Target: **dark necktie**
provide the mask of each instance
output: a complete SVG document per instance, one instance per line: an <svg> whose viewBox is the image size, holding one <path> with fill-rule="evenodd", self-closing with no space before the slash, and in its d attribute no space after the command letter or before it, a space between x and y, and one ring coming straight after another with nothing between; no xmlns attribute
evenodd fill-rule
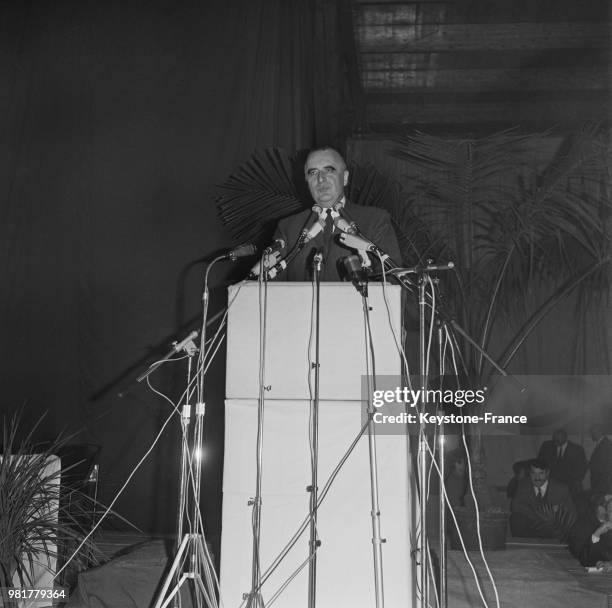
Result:
<svg viewBox="0 0 612 608"><path fill-rule="evenodd" d="M331 214L332 210L328 208L326 211L326 215L324 225L324 244L326 255L329 251L333 234L334 222Z"/></svg>
<svg viewBox="0 0 612 608"><path fill-rule="evenodd" d="M334 225L333 219L331 213L332 215L332 210L328 208L326 211L326 215L324 225L324 234L328 237L332 234Z"/></svg>
<svg viewBox="0 0 612 608"><path fill-rule="evenodd" d="M541 487L538 487L537 490L536 498L538 502L542 502L543 500L543 496Z"/></svg>

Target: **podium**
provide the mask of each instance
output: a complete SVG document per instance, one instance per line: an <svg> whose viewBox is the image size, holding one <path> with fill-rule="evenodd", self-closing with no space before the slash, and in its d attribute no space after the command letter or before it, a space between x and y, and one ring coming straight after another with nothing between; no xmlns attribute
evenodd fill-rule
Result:
<svg viewBox="0 0 612 608"><path fill-rule="evenodd" d="M313 313L314 286L309 283L278 283L267 285L265 387L260 562L264 573L308 515L310 478L309 415L309 346ZM231 306L228 314L222 538L221 547L221 598L226 608L238 608L251 586L252 537L252 507L247 504L255 492L257 413L259 387L260 295L258 282L230 287L228 297ZM317 552L317 607L324 608L375 606L368 437L363 435L318 510L317 529L321 544ZM361 376L366 374L365 338L362 299L351 283L323 283L321 287L320 340L319 492L362 426ZM410 557L416 502L412 487L408 434L376 435L381 526L385 604L392 607L413 605L415 593L413 566ZM400 359L395 340L401 341L401 298L400 287L369 284L370 317L377 375L400 375ZM264 604L308 556L308 529L261 589ZM308 569L306 565L274 603L279 608L308 607Z"/></svg>

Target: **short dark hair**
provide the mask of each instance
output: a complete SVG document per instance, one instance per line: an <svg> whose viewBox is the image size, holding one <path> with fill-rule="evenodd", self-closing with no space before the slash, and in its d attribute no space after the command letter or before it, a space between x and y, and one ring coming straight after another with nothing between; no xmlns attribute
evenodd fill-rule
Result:
<svg viewBox="0 0 612 608"><path fill-rule="evenodd" d="M538 458L534 458L529 461L529 468L537 468L543 470L549 470L549 467L545 460Z"/></svg>

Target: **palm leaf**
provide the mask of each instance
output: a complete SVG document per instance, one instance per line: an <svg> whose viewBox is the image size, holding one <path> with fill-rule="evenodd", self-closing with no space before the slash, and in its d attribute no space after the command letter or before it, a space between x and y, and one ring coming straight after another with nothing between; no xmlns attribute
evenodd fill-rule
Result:
<svg viewBox="0 0 612 608"><path fill-rule="evenodd" d="M509 313L508 302L517 303L519 310L526 300L519 295L528 293L535 279L561 282L589 263L599 263L607 248L605 220L609 202L594 185L609 178L607 135L590 126L564 142L553 160L543 169L533 162L533 151L541 147L541 140L548 134L525 136L506 132L479 140L448 140L421 134L399 139L392 153L412 166L411 174L404 176L405 183L414 182L415 211L427 224L435 242L445 243L445 252L457 266L467 300L454 302L470 321L468 329L479 334L485 345L491 323L503 312Z"/></svg>
<svg viewBox="0 0 612 608"><path fill-rule="evenodd" d="M349 169L351 177L347 189L347 196L351 202L360 205L384 208L390 213L400 247L404 264L411 265L420 263L427 257L436 257L438 252L427 224L415 213L414 200L409 192L403 188L399 182L380 172L377 168L370 164L360 165L356 163L351 163ZM403 260L397 260L400 264Z"/></svg>
<svg viewBox="0 0 612 608"><path fill-rule="evenodd" d="M216 197L217 208L221 221L235 242L254 241L261 240L271 229L278 219L296 212L302 208L299 194L292 177L293 169L292 160L283 149L272 148L256 152L219 186L220 194Z"/></svg>
<svg viewBox="0 0 612 608"><path fill-rule="evenodd" d="M535 516L533 520L534 527L544 535L549 535L559 539L559 540L566 543L571 529L577 521L577 515L569 510L563 505L552 505L545 502L534 511Z"/></svg>

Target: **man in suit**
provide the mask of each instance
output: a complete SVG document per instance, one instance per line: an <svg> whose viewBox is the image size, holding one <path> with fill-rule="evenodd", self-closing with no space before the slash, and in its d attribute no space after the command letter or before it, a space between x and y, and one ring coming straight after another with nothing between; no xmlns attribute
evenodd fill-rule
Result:
<svg viewBox="0 0 612 608"><path fill-rule="evenodd" d="M541 446L538 455L538 459L543 460L546 464L550 471L550 477L565 484L569 489L575 500L582 490L582 481L588 465L583 447L568 440L567 433L564 429L558 429L553 433L552 440L544 441Z"/></svg>
<svg viewBox="0 0 612 608"><path fill-rule="evenodd" d="M283 240L286 245L285 255L293 250L305 231L312 235L306 244L290 262L286 270L278 276L280 280L291 281L310 281L313 275L313 258L315 253L322 253L323 260L320 278L324 281L342 281L343 277L342 259L356 253L354 249L348 248L338 241L338 237L342 231L338 225L342 216L350 222L354 221L363 235L390 256L394 262L401 263L401 254L388 212L381 209L353 204L347 201L344 190L348 182L349 174L344 160L338 151L330 147L323 147L311 151L307 157L304 169L305 177L310 192L315 203L313 210L306 210L281 220L278 224L274 238ZM374 255L374 267L377 259Z"/></svg>
<svg viewBox="0 0 612 608"><path fill-rule="evenodd" d="M612 443L602 431L600 424L593 424L590 428L590 435L595 444L589 464L591 481L591 495L602 496L612 492Z"/></svg>
<svg viewBox="0 0 612 608"><path fill-rule="evenodd" d="M510 525L513 536L526 536L551 538L555 536L556 525L554 518L563 519L567 521L575 518L575 508L569 491L566 485L550 477L550 472L545 462L535 458L530 463L528 476L519 482L515 495L511 503L511 510Z"/></svg>

